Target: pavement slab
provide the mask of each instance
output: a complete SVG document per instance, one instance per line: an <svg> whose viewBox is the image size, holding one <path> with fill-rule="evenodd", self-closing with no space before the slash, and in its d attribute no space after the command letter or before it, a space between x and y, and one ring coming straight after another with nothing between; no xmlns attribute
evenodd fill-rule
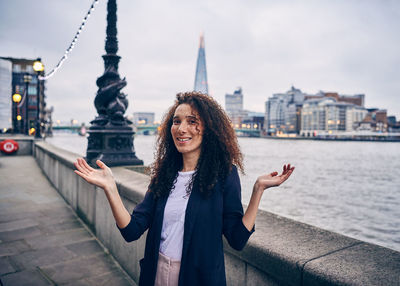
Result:
<svg viewBox="0 0 400 286"><path fill-rule="evenodd" d="M1 281L3 286L45 286L52 285L52 283L45 278L38 270L33 270L29 271L23 271L1 276Z"/></svg>
<svg viewBox="0 0 400 286"><path fill-rule="evenodd" d="M0 275L2 275L10 273L16 272L16 270L13 266L9 258L10 257L1 257L0 260Z"/></svg>
<svg viewBox="0 0 400 286"><path fill-rule="evenodd" d="M37 226L38 224L37 222L29 218L25 219L8 222L0 223L0 232L16 230L34 226Z"/></svg>
<svg viewBox="0 0 400 286"><path fill-rule="evenodd" d="M81 280L74 281L73 283L68 283L64 285L67 286L89 286L87 285L94 286L129 286L131 285L129 281L124 277L116 275L115 275L114 271L106 274L94 277L81 279Z"/></svg>
<svg viewBox="0 0 400 286"><path fill-rule="evenodd" d="M78 258L73 260L69 260L65 262L54 264L50 266L40 267L50 278L53 281L57 284L61 284L66 283L72 280L78 280L84 278L88 278L97 276L102 275L106 273L110 273L117 269L117 267L109 257L108 255L104 254L100 256L85 257L83 258Z"/></svg>
<svg viewBox="0 0 400 286"><path fill-rule="evenodd" d="M123 270L76 215L72 209L58 193L44 175L32 156L12 156L8 157L0 157L0 285L36 285L111 285L115 286L136 285L133 281Z"/></svg>
<svg viewBox="0 0 400 286"><path fill-rule="evenodd" d="M17 241L4 242L0 243L0 257L7 256L15 255L21 253L22 253L31 249L32 248L28 245L26 243L24 240L15 240Z"/></svg>

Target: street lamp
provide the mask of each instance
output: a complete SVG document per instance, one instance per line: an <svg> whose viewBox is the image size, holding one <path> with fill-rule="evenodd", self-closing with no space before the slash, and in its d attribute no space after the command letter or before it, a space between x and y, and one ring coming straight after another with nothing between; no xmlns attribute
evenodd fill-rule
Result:
<svg viewBox="0 0 400 286"><path fill-rule="evenodd" d="M35 138L41 138L40 129L41 129L40 122L40 85L41 87L40 81L40 77L39 79L40 74L44 71L44 66L42 63L40 58L38 58L33 64L33 68L34 70L37 74L37 114L36 127Z"/></svg>
<svg viewBox="0 0 400 286"><path fill-rule="evenodd" d="M14 121L14 125L16 130L15 130L18 134L20 127L21 129L20 124L21 117L19 113L19 103L21 102L22 98L22 96L18 93L14 93L12 97L13 102L16 104L16 109L17 117L16 115L17 122Z"/></svg>
<svg viewBox="0 0 400 286"><path fill-rule="evenodd" d="M28 108L28 92L29 84L32 80L32 76L28 73L25 73L27 74L24 74L24 81L26 85L25 88L25 124L24 123L25 127L24 133L27 134L29 133Z"/></svg>
<svg viewBox="0 0 400 286"><path fill-rule="evenodd" d="M95 119L91 121L91 126L88 131L89 135L88 139L87 154L86 158L89 164L96 166L96 160L100 160L110 166L133 165L143 165L143 161L137 158L134 147L134 132L130 120L123 116L128 106L128 101L125 94L120 91L127 85L125 78L121 79L118 70L118 66L120 58L117 54L118 49L117 30L117 7L116 0L108 0L107 7L107 17L106 40L105 47L106 53L103 57L105 69L103 75L98 78L96 82L98 89L94 102L98 115Z"/></svg>
<svg viewBox="0 0 400 286"><path fill-rule="evenodd" d="M15 93L15 95L14 93L12 97L13 101L13 102L18 103L21 101L22 97L19 93Z"/></svg>

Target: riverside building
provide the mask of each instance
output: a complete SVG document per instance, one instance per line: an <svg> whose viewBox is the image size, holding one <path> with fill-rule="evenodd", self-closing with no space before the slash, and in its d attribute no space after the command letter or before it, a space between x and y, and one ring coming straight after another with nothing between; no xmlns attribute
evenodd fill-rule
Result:
<svg viewBox="0 0 400 286"><path fill-rule="evenodd" d="M6 117L11 119L11 130L15 133L30 134L30 130L34 130L38 119L37 108L39 99L39 117L41 129L41 133L45 132L47 122L51 122L51 114L50 109L45 111L46 106L44 90L45 91L44 81L39 81L37 73L33 69L33 64L37 59L29 59L5 57L0 57L1 65L1 95L0 111ZM19 95L13 98L18 98L17 102L12 100L14 95ZM40 84L39 94L38 98L38 90ZM9 104L4 104L7 100ZM10 126L0 126L6 128ZM9 119L5 120L9 123Z"/></svg>
<svg viewBox="0 0 400 286"><path fill-rule="evenodd" d="M247 115L247 113L243 108L243 97L242 88L240 87L233 92L233 94L226 94L225 97L225 109L235 128L240 128L243 120Z"/></svg>
<svg viewBox="0 0 400 286"><path fill-rule="evenodd" d="M250 111L243 108L243 100L244 96L241 87L239 87L231 94L225 94L225 110L231 121L233 126L236 130L240 129L244 132L243 130L248 131L259 131L263 130L264 126L264 113Z"/></svg>
<svg viewBox="0 0 400 286"><path fill-rule="evenodd" d="M362 121L364 119L368 112L365 108L351 103L339 102L333 97L324 97L322 98L315 98L306 100L303 104L301 112L301 127L300 134L301 136L310 137L340 134L346 132L350 132L354 130L357 123Z"/></svg>
<svg viewBox="0 0 400 286"><path fill-rule="evenodd" d="M296 88L292 86L290 90L285 93L276 93L266 101L265 106L264 128L267 134L272 136L282 134L282 133L289 134L298 134L300 130L300 113L301 107L307 94L303 93L301 90Z"/></svg>
<svg viewBox="0 0 400 286"><path fill-rule="evenodd" d="M335 92L325 92L321 91L316 94L308 94L292 86L290 90L285 93L276 93L265 102L265 120L264 124L266 134L271 136L290 135L294 136L308 134L312 135L322 131L330 132L337 131L354 130L354 122L358 122L362 121L366 113L364 106L365 94L347 95L340 95ZM311 110L317 113L308 114ZM303 110L306 103L306 111ZM328 107L321 107L327 105Z"/></svg>

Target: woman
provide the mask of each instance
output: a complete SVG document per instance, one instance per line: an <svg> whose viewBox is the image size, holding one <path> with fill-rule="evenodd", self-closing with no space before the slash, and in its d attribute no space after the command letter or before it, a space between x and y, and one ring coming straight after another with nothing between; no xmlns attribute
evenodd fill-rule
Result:
<svg viewBox="0 0 400 286"><path fill-rule="evenodd" d="M243 172L242 156L234 130L226 114L215 100L208 96L196 92L178 93L176 102L165 115L157 142L158 147L155 161L152 166L151 181L144 199L134 210L131 216L123 205L110 169L102 161L97 161L99 171L89 167L83 159L77 159L75 172L88 182L104 189L118 227L126 241L136 240L147 230L145 256L140 262L141 269L139 285L226 285L223 250L222 233L235 250L241 250L254 230L255 220L260 200L265 189L279 185L289 178L294 169L290 164L284 166L281 176L276 172L260 176L254 185L252 194L247 210L243 216L240 183L237 168Z"/></svg>

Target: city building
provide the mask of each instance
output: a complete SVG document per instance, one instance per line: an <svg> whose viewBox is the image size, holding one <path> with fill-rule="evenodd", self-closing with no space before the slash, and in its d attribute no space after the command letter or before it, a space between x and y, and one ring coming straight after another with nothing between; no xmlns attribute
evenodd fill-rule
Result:
<svg viewBox="0 0 400 286"><path fill-rule="evenodd" d="M368 112L365 108L354 104L343 102L339 102L333 97L327 96L329 97L316 98L305 100L301 110L301 127L300 134L301 136L310 137L320 136L336 134L353 131L356 125L363 121Z"/></svg>
<svg viewBox="0 0 400 286"><path fill-rule="evenodd" d="M320 131L324 130L328 131L349 129L353 127L354 120L362 121L362 119L359 120L357 116L365 115L365 111L359 112L364 106L365 94L347 95L341 95L335 92L325 92L321 91L316 94L308 94L292 86L290 90L285 93L276 93L265 102L265 118L264 127L267 135L274 136L284 134L303 134L302 130L313 130ZM302 115L302 111L303 105L308 101L308 109L312 108L314 113L318 109L316 106L323 109L324 111L313 116ZM325 126L325 113L331 117L329 124L329 128ZM336 122L340 121L340 124L333 124L333 119ZM348 106L357 106L362 108L351 108ZM321 107L327 104L327 110ZM333 101L336 104L328 104ZM349 119L354 117L358 119ZM347 127L343 126L348 123Z"/></svg>
<svg viewBox="0 0 400 286"><path fill-rule="evenodd" d="M241 124L241 128L254 129L263 130L264 128L264 126L265 114L261 112L247 112L247 114L243 119Z"/></svg>
<svg viewBox="0 0 400 286"><path fill-rule="evenodd" d="M396 118L396 116L387 116L387 119L388 125L395 125L397 123Z"/></svg>
<svg viewBox="0 0 400 286"><path fill-rule="evenodd" d="M336 92L325 92L321 91L315 95L307 95L305 96L305 100L310 99L315 99L319 98L330 97L334 98L337 102L344 102L353 104L364 107L365 100L365 96L364 94L346 95L340 95Z"/></svg>
<svg viewBox="0 0 400 286"><path fill-rule="evenodd" d="M54 107L52 106L48 108L48 107L45 108L43 113L44 117L43 116L44 128L44 133L43 133L45 137L52 137L53 135L53 123L52 116L54 109Z"/></svg>
<svg viewBox="0 0 400 286"><path fill-rule="evenodd" d="M225 109L227 113L238 113L242 111L243 111L243 99L242 88L240 87L236 90L235 90L233 94L226 94L225 97Z"/></svg>
<svg viewBox="0 0 400 286"><path fill-rule="evenodd" d="M369 108L367 109L367 113L365 116L362 121L358 122L358 123L355 127L356 130L370 131L377 132L385 132L389 131L389 127L390 123L389 123L387 115L387 111L376 108ZM392 127L390 130L393 131ZM396 130L396 128L393 129Z"/></svg>
<svg viewBox="0 0 400 286"><path fill-rule="evenodd" d="M136 126L139 125L153 125L155 120L155 113L153 112L134 112L133 115L133 122Z"/></svg>
<svg viewBox="0 0 400 286"><path fill-rule="evenodd" d="M265 111L264 128L268 136L269 135L277 135L283 133L289 134L290 133L299 133L300 129L300 110L306 96L309 96L298 89L292 86L290 90L285 93L276 93L266 101L265 106Z"/></svg>
<svg viewBox="0 0 400 286"><path fill-rule="evenodd" d="M12 102L11 98L12 94L12 64L9 60L5 60L0 58L0 133L10 132L12 127Z"/></svg>
<svg viewBox="0 0 400 286"><path fill-rule="evenodd" d="M264 113L255 112L243 109L243 98L244 98L241 87L239 87L231 94L225 94L225 110L231 121L235 129L252 129L263 130L264 126Z"/></svg>
<svg viewBox="0 0 400 286"><path fill-rule="evenodd" d="M248 111L244 110L243 107L243 97L242 88L240 87L235 90L233 94L226 94L225 97L225 110L235 128L240 128L242 124L242 122L248 115Z"/></svg>
<svg viewBox="0 0 400 286"><path fill-rule="evenodd" d="M200 92L204 94L208 94L208 90L207 71L206 67L205 48L204 37L201 33L197 60L196 71L195 75L194 90Z"/></svg>
<svg viewBox="0 0 400 286"><path fill-rule="evenodd" d="M388 125L388 132L396 133L394 132L400 132L400 121L398 121L396 120L396 116L389 116L387 117Z"/></svg>
<svg viewBox="0 0 400 286"><path fill-rule="evenodd" d="M36 59L29 59L5 57L0 57L1 63L1 84L2 84L0 97L2 102L10 102L4 105L4 103L0 104L1 111L6 117L10 118L10 112L6 110L11 106L11 128L8 132L27 134L35 133L37 120L42 131L46 129L45 125L48 120L45 120L46 107L45 98L45 88L44 81L38 80L38 73L34 72L33 65ZM39 104L38 103L38 87L39 89ZM37 109L39 105L39 120ZM11 75L11 87L9 79ZM47 118L50 116L47 111Z"/></svg>

